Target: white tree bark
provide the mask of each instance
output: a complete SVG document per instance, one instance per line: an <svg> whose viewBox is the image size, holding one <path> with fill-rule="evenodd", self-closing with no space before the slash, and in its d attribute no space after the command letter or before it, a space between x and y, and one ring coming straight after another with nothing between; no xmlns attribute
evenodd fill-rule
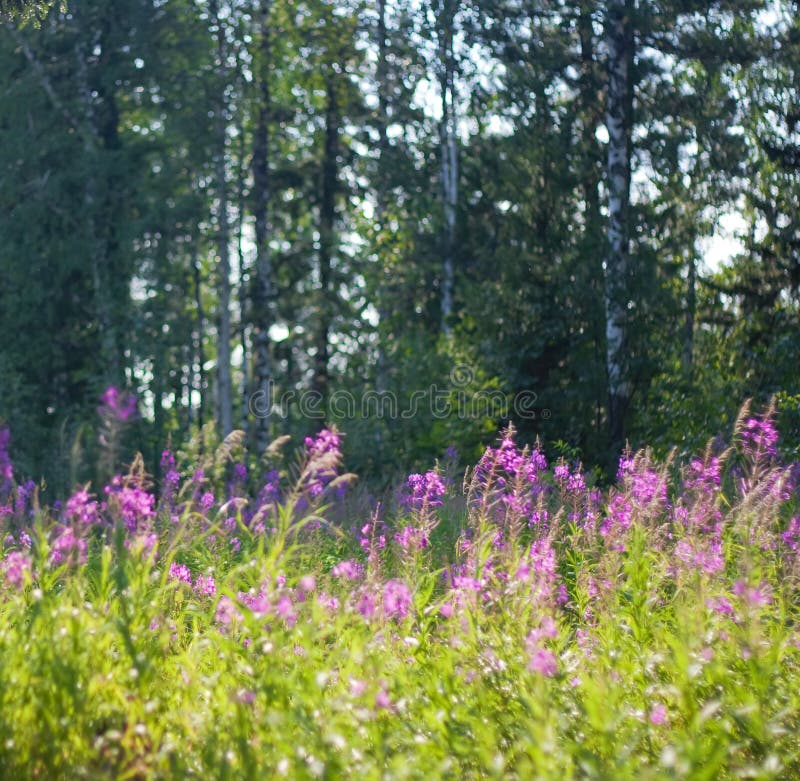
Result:
<svg viewBox="0 0 800 781"><path fill-rule="evenodd" d="M227 169L226 163L227 147L227 132L225 114L226 50L225 31L217 0L211 0L209 7L212 20L216 28L217 56L217 74L222 85L215 112L214 126L217 146L215 164L215 172L218 207L217 253L218 257L217 374L217 397L220 429L223 437L227 436L233 429L231 360L231 324L230 305L231 287L230 244L228 212Z"/></svg>
<svg viewBox="0 0 800 781"><path fill-rule="evenodd" d="M256 254L255 279L253 294L254 311L255 397L257 402L254 406L254 439L257 453L262 455L270 443L270 399L272 373L269 330L272 321L271 308L273 296L273 277L269 245L269 206L270 192L269 169L269 130L271 118L271 97L269 77L271 55L269 20L273 0L261 0L258 7L259 33L259 56L257 82L259 103L254 141L253 168Z"/></svg>
<svg viewBox="0 0 800 781"><path fill-rule="evenodd" d="M626 0L608 0L606 13L607 87L606 124L609 137L607 162L608 224L608 242L605 271L606 355L609 390L609 424L612 444L616 449L624 445L624 416L629 403L631 390L626 351L628 338L628 302L631 294L628 289L630 170L630 64L632 52L630 5Z"/></svg>
<svg viewBox="0 0 800 781"><path fill-rule="evenodd" d="M439 127L440 153L440 172L443 213L441 313L441 331L446 335L451 334L454 303L456 231L456 214L458 199L458 163L456 130L454 34L458 0L442 0L438 7L437 20L437 30L439 53L439 83L442 115Z"/></svg>

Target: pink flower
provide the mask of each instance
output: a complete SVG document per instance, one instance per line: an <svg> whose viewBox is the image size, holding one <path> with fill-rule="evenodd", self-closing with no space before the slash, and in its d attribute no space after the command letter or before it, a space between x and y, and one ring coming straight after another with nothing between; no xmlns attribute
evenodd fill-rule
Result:
<svg viewBox="0 0 800 781"><path fill-rule="evenodd" d="M390 580L384 585L383 598L383 605L384 611L387 616L403 619L407 616L411 605L411 594L407 586L403 582L395 580Z"/></svg>
<svg viewBox="0 0 800 781"><path fill-rule="evenodd" d="M316 582L315 578L311 575L307 575L301 578L298 585L301 592L308 593L313 592L316 588Z"/></svg>
<svg viewBox="0 0 800 781"><path fill-rule="evenodd" d="M381 709L388 709L392 706L391 700L387 692L382 688L376 693L375 704L376 708Z"/></svg>
<svg viewBox="0 0 800 781"><path fill-rule="evenodd" d="M66 506L66 510L67 516L76 519L87 526L98 522L98 502L92 500L86 489L82 489L75 492L68 500Z"/></svg>
<svg viewBox="0 0 800 781"><path fill-rule="evenodd" d="M366 682L354 678L350 678L349 683L349 687L351 695L355 697L359 697L363 695L368 688Z"/></svg>
<svg viewBox="0 0 800 781"><path fill-rule="evenodd" d="M658 704L651 709L649 716L649 721L655 725L663 725L667 720L667 714L666 707L662 704Z"/></svg>
<svg viewBox="0 0 800 781"><path fill-rule="evenodd" d="M192 577L189 568L185 565L173 562L170 567L168 574L169 581L175 581L192 585Z"/></svg>
<svg viewBox="0 0 800 781"><path fill-rule="evenodd" d="M371 619L375 614L377 609L375 601L372 595L368 593L363 593L356 605L356 610L366 619Z"/></svg>
<svg viewBox="0 0 800 781"><path fill-rule="evenodd" d="M275 612L279 617L283 619L288 627L292 627L296 623L297 615L292 604L291 598L287 595L282 595L275 607Z"/></svg>
<svg viewBox="0 0 800 781"><path fill-rule="evenodd" d="M73 564L84 564L86 561L87 544L85 540L77 536L71 527L62 527L60 531L53 541L50 556L50 562L57 566L66 562Z"/></svg>
<svg viewBox="0 0 800 781"><path fill-rule="evenodd" d="M21 588L30 577L32 564L30 556L20 551L12 551L8 553L0 566L0 570L9 584L15 588Z"/></svg>
<svg viewBox="0 0 800 781"><path fill-rule="evenodd" d="M333 567L332 571L332 575L337 578L341 578L354 581L360 579L364 568L356 561L352 559L342 561Z"/></svg>
<svg viewBox="0 0 800 781"><path fill-rule="evenodd" d="M536 647L530 657L528 666L530 670L544 677L552 677L556 675L558 670L557 658L553 652L547 649L540 647Z"/></svg>
<svg viewBox="0 0 800 781"><path fill-rule="evenodd" d="M216 585L213 576L208 576L198 575L198 576L194 584L194 590L201 596L214 596L216 593Z"/></svg>

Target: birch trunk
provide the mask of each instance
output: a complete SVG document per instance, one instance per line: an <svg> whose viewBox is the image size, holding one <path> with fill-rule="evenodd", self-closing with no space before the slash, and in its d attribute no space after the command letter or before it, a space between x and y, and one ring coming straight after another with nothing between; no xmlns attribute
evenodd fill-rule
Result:
<svg viewBox="0 0 800 781"><path fill-rule="evenodd" d="M231 359L231 327L230 304L231 289L230 276L230 248L228 214L227 172L226 167L227 139L225 112L226 48L223 22L220 17L218 1L212 0L210 7L211 16L216 28L217 58L217 74L222 85L215 112L214 125L217 146L215 163L218 209L217 253L218 257L217 380L219 423L223 438L233 430Z"/></svg>
<svg viewBox="0 0 800 781"><path fill-rule="evenodd" d="M192 243L191 260L193 274L195 301L195 315L194 352L197 365L197 372L192 384L198 395L197 424L201 436L204 423L204 405L206 380L205 375L205 357L203 339L205 327L205 317L202 294L202 272L199 258L198 245L198 238L194 237Z"/></svg>
<svg viewBox="0 0 800 781"><path fill-rule="evenodd" d="M606 357L609 392L609 428L612 447L616 453L623 447L625 439L624 419L630 400L629 362L626 355L628 338L628 302L629 226L628 221L630 189L630 67L633 43L631 33L630 4L625 0L608 0L606 21L607 85L606 124L609 136L607 161L608 223L608 242L605 272Z"/></svg>
<svg viewBox="0 0 800 781"><path fill-rule="evenodd" d="M440 7L438 23L439 65L439 81L442 115L439 127L440 145L440 174L443 211L442 260L441 331L446 335L450 335L454 303L456 223L458 169L454 86L454 65L453 42L457 0L444 0Z"/></svg>
<svg viewBox="0 0 800 781"><path fill-rule="evenodd" d="M378 112L377 116L378 144L378 170L376 199L377 203L376 213L379 241L379 248L385 227L385 217L387 201L386 184L386 170L388 143L387 127L388 121L387 96L389 89L387 72L388 68L387 49L386 4L385 0L378 0L377 8L378 14L377 27L378 49L378 58L376 70L376 77L378 89ZM378 261L381 265L379 271L377 297L378 303L379 334L376 373L376 389L383 392L387 386L387 358L384 344L385 332L385 324L389 317L387 292L384 283L386 272L379 255Z"/></svg>
<svg viewBox="0 0 800 781"><path fill-rule="evenodd" d="M272 56L269 23L272 0L263 0L259 6L259 53L261 58L257 79L259 103L253 153L253 185L256 253L255 278L253 292L253 350L255 359L254 378L255 391L258 402L254 411L253 435L256 451L260 456L270 444L270 425L269 414L272 372L269 332L272 323L271 308L273 293L272 269L269 247L269 210L270 191L269 168L269 130L271 118L271 96L269 78L269 70Z"/></svg>

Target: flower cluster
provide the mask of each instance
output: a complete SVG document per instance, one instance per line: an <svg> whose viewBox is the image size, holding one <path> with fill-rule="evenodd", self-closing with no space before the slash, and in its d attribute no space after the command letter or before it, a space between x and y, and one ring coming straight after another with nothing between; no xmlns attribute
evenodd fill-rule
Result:
<svg viewBox="0 0 800 781"><path fill-rule="evenodd" d="M13 467L8 450L10 442L10 431L6 428L2 427L0 430L0 496L10 490L13 479Z"/></svg>
<svg viewBox="0 0 800 781"><path fill-rule="evenodd" d="M410 512L422 512L429 508L441 506L446 490L444 482L436 470L431 470L423 474L416 473L409 475L405 485L401 502Z"/></svg>
<svg viewBox="0 0 800 781"><path fill-rule="evenodd" d="M115 386L109 386L103 393L101 397L101 403L98 411L101 417L105 420L110 420L125 423L130 421L137 415L137 400L135 395L122 391Z"/></svg>
<svg viewBox="0 0 800 781"><path fill-rule="evenodd" d="M745 453L755 459L762 457L776 458L778 453L777 449L778 433L773 421L768 415L756 418L752 417L745 420L741 436L742 446Z"/></svg>
<svg viewBox="0 0 800 781"><path fill-rule="evenodd" d="M64 526L56 529L55 535L51 546L50 563L55 566L59 566L63 564L69 564L74 566L86 564L87 542L83 537L77 534L71 526Z"/></svg>
<svg viewBox="0 0 800 781"><path fill-rule="evenodd" d="M96 524L100 519L98 502L92 499L86 487L75 492L68 500L66 504L66 514L69 519L87 527Z"/></svg>
<svg viewBox="0 0 800 781"><path fill-rule="evenodd" d="M210 575L198 575L194 580L190 570L186 565L173 562L170 566L168 573L168 579L173 582L180 584L185 584L194 590L197 595L201 597L213 597L217 591L215 579Z"/></svg>
<svg viewBox="0 0 800 781"><path fill-rule="evenodd" d="M119 514L128 532L133 533L147 529L150 522L155 516L155 497L134 481L130 481L118 475L112 479L111 484L104 488L107 497L106 506L114 508Z"/></svg>
<svg viewBox="0 0 800 781"><path fill-rule="evenodd" d="M337 476L342 456L340 448L341 444L341 435L335 430L324 429L315 437L307 437L304 442L306 453L306 464L301 477L301 483L311 498L318 497Z"/></svg>
<svg viewBox="0 0 800 781"><path fill-rule="evenodd" d="M31 576L32 563L30 555L24 552L15 550L8 552L0 564L0 570L6 582L11 586L18 589L23 587L26 582L30 580Z"/></svg>

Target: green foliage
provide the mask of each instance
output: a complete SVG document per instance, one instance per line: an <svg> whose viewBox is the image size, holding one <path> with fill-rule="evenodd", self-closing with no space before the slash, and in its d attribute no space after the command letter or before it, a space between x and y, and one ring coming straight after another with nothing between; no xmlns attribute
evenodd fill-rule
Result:
<svg viewBox="0 0 800 781"><path fill-rule="evenodd" d="M641 452L627 467L626 477L601 499L602 512L612 517L621 500L632 510L631 520L599 533L597 507L584 489L557 488L546 497L553 525L513 530L514 503L498 499L529 496L532 486L496 464L471 483L466 508L454 487L443 505L383 515L389 532L410 524L434 524L430 546L409 552L392 538L378 549L373 536L365 551L314 504L301 511L298 501L312 458L280 505L266 509L272 530L258 530L240 518L232 531L220 503L202 510L182 488L184 505L177 519L163 501L153 518L154 544L105 509L101 524L75 529L88 543L85 562L53 560L62 528L50 510L39 510L29 531L32 546L7 542L0 563L0 771L4 777L187 778L341 777L378 778L792 778L800 772L798 740L800 644L797 592L798 525L785 530L797 504L771 489L786 476L779 463L735 433L737 479L693 485L687 476L667 486L692 520L683 525L666 500L665 470ZM701 546L719 532L721 559L698 566L686 557L686 546ZM402 611L390 606L385 594L400 582L409 594ZM699 525L709 507L720 513L716 532ZM346 556L363 568L336 573ZM540 465L534 482L557 483ZM28 557L26 569L13 569L19 555ZM195 586L173 574L180 566Z"/></svg>

